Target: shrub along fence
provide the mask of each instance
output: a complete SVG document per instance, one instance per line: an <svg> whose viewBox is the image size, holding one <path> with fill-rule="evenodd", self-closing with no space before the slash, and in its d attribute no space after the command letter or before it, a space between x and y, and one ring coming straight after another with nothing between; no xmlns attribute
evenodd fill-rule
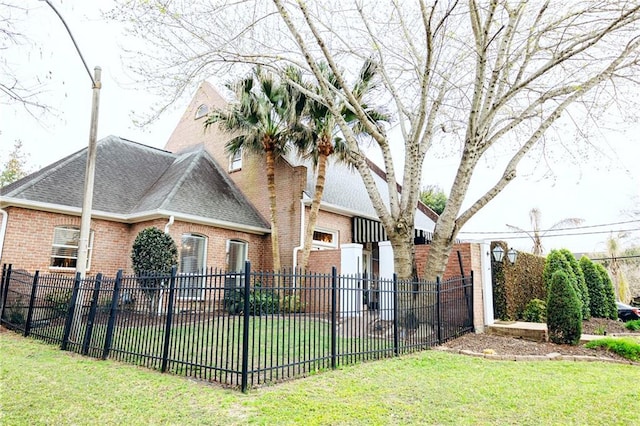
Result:
<svg viewBox="0 0 640 426"><path fill-rule="evenodd" d="M211 270L198 274L179 275L174 267L170 275L124 276L120 270L114 278L100 274L82 279L77 275L30 273L4 265L0 290L0 323L24 334L84 355L105 359L109 358L167 372L238 387L244 392L249 386L303 376L321 370L366 360L378 359L425 349L473 330L473 275L433 282L409 282L353 276L338 276L334 267L331 274L252 272L248 262L243 272L231 273Z"/></svg>

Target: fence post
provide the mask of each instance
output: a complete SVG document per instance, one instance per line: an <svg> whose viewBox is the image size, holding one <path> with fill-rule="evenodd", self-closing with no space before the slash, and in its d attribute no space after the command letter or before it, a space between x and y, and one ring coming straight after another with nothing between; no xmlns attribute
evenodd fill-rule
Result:
<svg viewBox="0 0 640 426"><path fill-rule="evenodd" d="M394 355L397 356L399 355L399 338L398 315L398 311L399 307L398 302L398 296L397 275L395 272L392 279L393 281L392 285L393 297L393 333Z"/></svg>
<svg viewBox="0 0 640 426"><path fill-rule="evenodd" d="M119 295L121 286L122 276L123 270L119 269L116 275L114 286L113 294L111 303L110 312L106 334L104 347L103 348L102 359L106 360L109 354L112 342L114 328L118 305Z"/></svg>
<svg viewBox="0 0 640 426"><path fill-rule="evenodd" d="M250 281L251 277L250 270L251 272L250 261L245 261L244 280L244 289L243 312L243 321L242 346L241 373L241 390L244 394L248 387L248 373L249 339L250 289L251 284Z"/></svg>
<svg viewBox="0 0 640 426"><path fill-rule="evenodd" d="M436 311L437 333L437 343L440 344L442 343L442 335L441 312L441 281L439 275L436 278Z"/></svg>
<svg viewBox="0 0 640 426"><path fill-rule="evenodd" d="M473 269L470 274L470 284L471 290L470 297L466 294L467 288L466 284L465 287L465 298L467 301L468 306L470 323L473 328L475 323L474 318L474 274ZM465 280L466 282L466 277Z"/></svg>
<svg viewBox="0 0 640 426"><path fill-rule="evenodd" d="M337 367L337 270L335 266L332 267L331 290L331 357L331 368L334 369Z"/></svg>
<svg viewBox="0 0 640 426"><path fill-rule="evenodd" d="M88 319L83 340L82 355L87 355L89 350L90 343L92 336L93 326L97 309L97 305L98 301L102 278L102 274L98 273L95 278L94 286L94 290L92 296Z"/></svg>
<svg viewBox="0 0 640 426"><path fill-rule="evenodd" d="M4 298L5 290L5 286L8 286L7 274L9 270L10 265L9 267L6 263L3 264L2 277L0 283L0 322L3 317L4 312L5 296Z"/></svg>
<svg viewBox="0 0 640 426"><path fill-rule="evenodd" d="M167 309L167 315L165 325L165 330L161 368L161 372L166 372L168 361L170 342L170 335L172 323L173 315L173 310L175 290L176 279L177 271L177 266L174 265L171 270L170 284L169 293L169 297Z"/></svg>
<svg viewBox="0 0 640 426"><path fill-rule="evenodd" d="M463 277L465 276L464 271L463 263L462 261L461 254L460 250L457 250L457 255L458 263L460 271L461 276Z"/></svg>
<svg viewBox="0 0 640 426"><path fill-rule="evenodd" d="M5 263L3 266L3 284L1 298L0 304L1 302L0 313L0 323L4 316L6 302L8 295L8 290L10 282L12 267L12 263L7 266Z"/></svg>
<svg viewBox="0 0 640 426"><path fill-rule="evenodd" d="M28 336L30 332L34 306L36 297L37 290L37 286L39 275L39 271L36 271L33 278L32 287L29 304L25 325L24 333L24 337Z"/></svg>
<svg viewBox="0 0 640 426"><path fill-rule="evenodd" d="M74 285L72 295L67 313L67 318L66 318L61 347L61 350L67 350L70 335L74 317L76 304L81 282L81 273L76 273Z"/></svg>

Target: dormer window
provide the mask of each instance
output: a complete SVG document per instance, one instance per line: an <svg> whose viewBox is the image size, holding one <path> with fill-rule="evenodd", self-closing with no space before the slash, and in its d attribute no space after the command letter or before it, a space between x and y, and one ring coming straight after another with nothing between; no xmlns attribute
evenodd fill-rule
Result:
<svg viewBox="0 0 640 426"><path fill-rule="evenodd" d="M201 104L197 109L195 114L195 118L196 120L203 117L207 115L209 111L209 107L207 105L203 104Z"/></svg>

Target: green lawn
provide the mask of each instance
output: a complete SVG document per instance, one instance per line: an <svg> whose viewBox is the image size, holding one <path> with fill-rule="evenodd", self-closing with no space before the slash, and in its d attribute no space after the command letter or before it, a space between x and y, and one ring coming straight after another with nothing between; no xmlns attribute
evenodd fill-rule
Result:
<svg viewBox="0 0 640 426"><path fill-rule="evenodd" d="M60 351L55 347L8 332L0 334L0 424L13 425L54 424L222 424L488 424L634 424L640 422L640 398L638 392L639 366L594 362L499 362L434 351L352 366L277 385L249 390L248 394L112 361L99 361Z"/></svg>
<svg viewBox="0 0 640 426"><path fill-rule="evenodd" d="M325 368L331 366L331 326L329 322L311 318L301 317L293 319L277 316L251 316L249 320L249 335L248 370L256 373L254 382L267 382L297 375L301 372ZM214 379L224 383L237 375L227 374L228 370L241 371L241 346L243 327L243 316L218 316L206 321L178 323L171 327L168 370L172 372L200 379ZM135 326L119 326L115 328L109 358L157 369L161 366L166 319L159 317L141 317L132 322ZM386 357L393 353L393 340L386 339L346 337L338 335L336 341L339 363L351 363L354 359ZM94 325L89 355L101 358L105 340L107 324L103 322ZM41 337L63 335L63 324L58 323L36 329L32 332ZM366 352L370 353L363 356L353 356L349 354ZM84 335L84 323L79 334ZM202 366L214 366L214 370Z"/></svg>

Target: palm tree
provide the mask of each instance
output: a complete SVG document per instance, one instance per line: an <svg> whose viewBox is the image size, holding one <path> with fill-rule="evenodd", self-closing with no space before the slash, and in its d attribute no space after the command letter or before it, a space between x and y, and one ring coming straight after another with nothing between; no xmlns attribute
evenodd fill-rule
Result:
<svg viewBox="0 0 640 426"><path fill-rule="evenodd" d="M623 270L621 268L618 259L621 255L620 248L620 237L624 237L624 235L619 235L618 237L610 236L607 242L607 257L611 259L607 266L613 282L615 291L619 300L624 303L629 303L631 296L629 285Z"/></svg>
<svg viewBox="0 0 640 426"><path fill-rule="evenodd" d="M336 153L339 159L345 160L348 153L347 145L340 136L337 121L329 106L312 97L306 97L304 103L304 110L297 123L294 142L302 156L313 160L315 170L316 182L308 220L305 232L301 266L307 270L312 244L314 231L324 190L327 165L329 158ZM353 127L356 134L366 134L352 110L346 106L339 94L340 88L334 74L325 63L320 63L319 66L335 93L333 104L340 110L340 114L347 124ZM359 101L375 87L373 83L377 71L375 62L367 60L362 67L358 79L354 85L352 92ZM287 74L289 79L295 84L291 86L291 93L302 93L294 88L299 85L312 92L320 93L321 88L304 83L299 70L289 69ZM379 110L364 106L365 110L371 120L378 123L389 120L388 115Z"/></svg>
<svg viewBox="0 0 640 426"><path fill-rule="evenodd" d="M549 228L543 231L541 228L541 211L537 208L532 208L529 213L531 224L531 231L525 230L519 227L507 224L506 226L516 231L524 233L532 239L534 244L532 248L532 253L536 255L541 256L544 252L541 240L548 232L563 227L572 227L577 226L584 222L584 219L578 218L566 218L554 224Z"/></svg>
<svg viewBox="0 0 640 426"><path fill-rule="evenodd" d="M213 111L208 117L205 123L205 128L216 123L225 131L236 134L225 146L227 153L234 155L243 150L265 156L266 174L270 204L273 269L278 272L281 267L278 233L275 173L275 160L285 154L291 133L290 123L299 109L289 96L285 86L272 75L256 67L249 76L227 86L235 94L236 100L226 109Z"/></svg>

